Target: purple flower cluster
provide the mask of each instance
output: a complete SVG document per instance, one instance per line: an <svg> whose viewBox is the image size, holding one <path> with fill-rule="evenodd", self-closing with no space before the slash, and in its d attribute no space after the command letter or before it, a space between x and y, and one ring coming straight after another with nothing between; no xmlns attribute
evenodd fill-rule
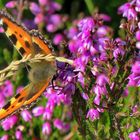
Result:
<svg viewBox="0 0 140 140"><path fill-rule="evenodd" d="M132 131L129 135L129 138L132 140L140 140L140 129L137 130L139 131L133 132Z"/></svg>
<svg viewBox="0 0 140 140"><path fill-rule="evenodd" d="M136 20L138 19L138 15L140 11L140 0L133 0L129 2L128 2L123 5L119 7L118 12L124 16L122 17L125 17L129 20L133 19Z"/></svg>
<svg viewBox="0 0 140 140"><path fill-rule="evenodd" d="M61 28L61 27L65 21L65 17L60 15L61 14L56 14L56 11L59 11L61 9L61 5L58 3L51 0L38 0L39 4L38 4L34 2L30 2L29 7L29 8L31 11L35 16L34 20L35 24L40 25L38 24L42 24L42 23L46 25L46 30L49 32L54 32L60 28Z"/></svg>
<svg viewBox="0 0 140 140"><path fill-rule="evenodd" d="M12 97L13 95L13 87L12 83L8 80L9 81L5 81L5 83L1 86L0 87L0 108L4 106L5 103L8 98L8 97Z"/></svg>
<svg viewBox="0 0 140 140"><path fill-rule="evenodd" d="M14 128L14 127L18 122L19 119L18 118L16 115L13 115L9 117L5 120L1 122L1 125L4 130L7 131ZM16 131L15 132L15 138L19 140L22 140L23 139L22 134L23 129L20 129L23 127L19 126L18 126ZM2 140L9 140L10 138L10 136L6 134L4 135L0 138Z"/></svg>
<svg viewBox="0 0 140 140"><path fill-rule="evenodd" d="M132 71L131 69L132 73L129 77L129 86L140 86L140 60L137 59L137 62L136 60L132 67Z"/></svg>
<svg viewBox="0 0 140 140"><path fill-rule="evenodd" d="M66 15L58 14L58 10L59 12L61 9L61 5L58 3L52 0L38 0L38 4L37 2L30 2L28 3L29 9L35 17L34 16L34 20L28 19L23 19L22 18L23 22L28 29L32 29L37 28L41 30L42 27L45 26L47 32L51 33L55 33L57 30L57 32L54 37L53 40L54 45L58 45L64 40L64 36L63 33L58 33L58 31L64 27L64 24L68 18ZM16 16L17 12L15 12L15 10L18 6L16 1L14 0L7 2L5 6L8 8L13 9L12 11ZM3 32L3 29L0 28L0 32ZM24 5L23 6L24 8Z"/></svg>
<svg viewBox="0 0 140 140"><path fill-rule="evenodd" d="M135 37L137 42L136 41L135 47L136 45L136 48L140 49L140 22L139 18L140 10L140 1L138 0L133 0L129 2L128 2L123 5L119 7L118 11L120 11L118 12L124 16L122 17L126 17L128 21L128 22L130 25L130 30ZM136 58L131 70L132 74L129 77L129 84L127 85L132 86L139 86L140 84L140 61L139 54ZM126 27L126 25L121 25L121 27L125 29Z"/></svg>
<svg viewBox="0 0 140 140"><path fill-rule="evenodd" d="M18 117L15 115L13 115L7 119L3 121L2 122L1 124L4 130L6 131L12 128L13 128L13 127L16 123L18 121Z"/></svg>
<svg viewBox="0 0 140 140"><path fill-rule="evenodd" d="M93 122L95 119L99 119L100 113L104 112L104 108L106 108L107 102L109 95L107 88L106 90L106 85L110 85L110 90L113 90L114 86L114 82L111 82L112 77L116 75L118 70L117 63L124 57L126 52L125 51L126 41L121 40L120 38L116 38L115 40L111 40L111 38L112 30L108 27L104 25L103 24L99 19L95 19L91 17L89 17L80 21L78 25L78 33L70 40L69 44L69 48L72 54L74 61L75 71L79 71L77 75L77 79L84 89L83 93L81 93L84 99L88 102L93 95L94 97L93 103L95 106L95 108L89 108L89 110L87 114L87 118L90 118ZM139 86L140 78L139 76L140 74L139 68L140 70L139 57L136 62L136 60L135 59L135 63L132 67L132 72L130 76L129 77L129 82L128 86ZM95 79L95 84L93 84L91 89L88 92L88 88L86 89L88 86L86 82L87 79L89 80L91 78ZM89 68L91 72L89 77L86 78L86 71ZM123 94L127 95L127 87ZM111 62L117 65L114 65L109 64L109 61L113 61ZM137 38L139 38L139 34L137 32Z"/></svg>
<svg viewBox="0 0 140 140"><path fill-rule="evenodd" d="M109 81L109 78L108 78L105 70L102 70L102 72L99 72L99 68L101 67L101 62L103 61L107 61L107 54L106 52L107 48L106 48L108 44L107 43L109 40L109 32L111 36L111 29L108 27L102 24L97 20L91 17L89 17L80 21L78 25L78 31L74 37L70 40L69 44L69 48L73 56L74 62L75 71L78 71L77 78L78 82L83 86L83 88L87 87L86 82L85 84L86 78L85 79L86 71L86 70L89 66L90 72L91 70L90 77L90 78L96 76L96 84L92 86L91 93L84 93L86 92L81 93L82 97L88 102L89 99L91 95L90 94L94 95L95 97L93 102L98 105L100 104L101 98L103 96L107 96L106 83L110 82ZM90 118L92 121L96 119L99 119L99 115L103 110L104 109L96 108L90 108L87 114L87 118ZM122 52L121 48L115 48L119 50L115 52L115 56L121 55L121 51Z"/></svg>
<svg viewBox="0 0 140 140"><path fill-rule="evenodd" d="M59 128L57 129L65 132L67 132L70 128L70 127L68 123L64 123L63 121L58 118L54 118L53 115L55 108L56 107L61 106L59 105L63 104L68 106L69 104L70 106L71 100L70 96L67 96L67 94L62 93L62 90L56 89L56 91L51 87L49 88L48 88L44 94L48 101L47 102L45 107L43 106L38 106L34 108L33 109L31 114L29 111L25 110L21 112L21 115L26 122L29 121L31 121L32 117L32 113L34 117L37 117L42 116L42 118L44 122L44 124L42 126L42 133L45 135L50 135L52 131L52 126L51 126L53 122L54 127ZM56 86L55 88L57 88ZM52 121L53 120L55 121Z"/></svg>
<svg viewBox="0 0 140 140"><path fill-rule="evenodd" d="M64 133L68 132L70 128L70 124L65 122L58 118L54 118L53 115L55 108L56 107L60 106L62 104L69 106L71 103L71 96L64 93L62 93L62 89L60 90L59 88L57 89L56 90L51 87L47 89L47 90L45 93L44 92L45 96L48 100L45 107L43 106L36 106L36 107L32 109L32 112L25 110L21 111L21 115L24 121L27 122L32 122L32 118L33 116L36 117L42 116L43 120L42 130L42 134L46 135L50 135L52 132L52 125L59 130ZM13 128L18 121L19 120L17 116L15 115L13 115L9 117L1 123L2 127L5 131L7 131ZM21 127L17 127L16 130L15 135L16 139L20 139L21 140L23 139L22 134L23 129L18 129ZM69 120L71 118L71 114L70 116L69 114L70 109L67 113L66 111L66 116ZM4 135L1 139L8 139L8 135ZM55 88L57 88L56 86ZM68 90L70 90L69 88ZM65 90L64 91L65 93Z"/></svg>
<svg viewBox="0 0 140 140"><path fill-rule="evenodd" d="M138 0L133 0L129 2L128 2L121 6L120 6L118 10L119 14L122 14L122 16L127 18L128 21L132 21L133 19L133 23L131 23L131 29L133 33L134 31L137 41L136 46L139 50L140 48L140 24L139 20L140 8L140 1Z"/></svg>

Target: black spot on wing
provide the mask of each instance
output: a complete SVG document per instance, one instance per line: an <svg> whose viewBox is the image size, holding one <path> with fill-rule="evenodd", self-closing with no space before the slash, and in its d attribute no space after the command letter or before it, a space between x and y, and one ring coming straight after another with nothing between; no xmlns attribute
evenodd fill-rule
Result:
<svg viewBox="0 0 140 140"><path fill-rule="evenodd" d="M15 106L14 105L10 108L14 108Z"/></svg>
<svg viewBox="0 0 140 140"><path fill-rule="evenodd" d="M23 101L24 97L23 97L19 99L18 102L19 103Z"/></svg>
<svg viewBox="0 0 140 140"><path fill-rule="evenodd" d="M19 34L19 37L22 38L22 36L23 35Z"/></svg>
<svg viewBox="0 0 140 140"><path fill-rule="evenodd" d="M8 27L8 26L4 21L3 26L4 30L7 31Z"/></svg>
<svg viewBox="0 0 140 140"><path fill-rule="evenodd" d="M17 99L20 95L20 93L18 93L17 95L16 93L15 99Z"/></svg>
<svg viewBox="0 0 140 140"><path fill-rule="evenodd" d="M17 39L15 35L13 34L9 36L9 39L14 43L12 44L16 45Z"/></svg>
<svg viewBox="0 0 140 140"><path fill-rule="evenodd" d="M38 53L42 52L42 50L37 43L33 42L33 45L36 53Z"/></svg>
<svg viewBox="0 0 140 140"><path fill-rule="evenodd" d="M6 110L7 109L8 109L11 104L10 100L9 102L2 108Z"/></svg>
<svg viewBox="0 0 140 140"><path fill-rule="evenodd" d="M25 50L21 47L19 50L19 51L21 54L22 55L26 54L25 53Z"/></svg>
<svg viewBox="0 0 140 140"><path fill-rule="evenodd" d="M28 48L30 48L30 45L28 41L25 41L25 46Z"/></svg>

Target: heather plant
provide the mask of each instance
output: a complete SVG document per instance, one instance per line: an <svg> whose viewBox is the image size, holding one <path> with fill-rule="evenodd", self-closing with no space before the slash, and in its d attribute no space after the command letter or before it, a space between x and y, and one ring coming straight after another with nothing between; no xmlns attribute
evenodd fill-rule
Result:
<svg viewBox="0 0 140 140"><path fill-rule="evenodd" d="M43 33L47 37L52 40L52 44L55 49L57 70L55 79L46 90L43 94L41 99L30 109L25 109L9 117L1 122L0 134L1 140L16 139L39 139L43 140L50 139L62 139L66 140L85 139L89 140L94 139L100 140L101 139L123 140L127 139L134 140L140 140L140 109L139 111L140 103L140 58L139 54L140 44L140 1L138 0L124 1L124 4L118 2L118 13L121 17L120 21L116 17L116 25L114 26L110 24L114 18L105 13L100 13L100 8L103 2L98 3L91 0L86 0L82 3L74 1L68 2L68 6L64 1L43 0L29 1L23 0L15 1L0 2L1 7L6 7L13 17L17 17L17 22L22 22L30 29L37 29ZM2 48L0 48L1 60L0 59L1 69L2 69L9 65L6 69L0 71L0 107L4 106L7 100L13 96L17 91L21 90L22 86L27 83L26 70L23 70L18 66L22 63L34 63L34 61L39 61L48 57L37 55L31 60L24 58L13 63L11 58L17 59L19 56L15 50L7 50L5 44L1 44ZM75 13L73 15L66 11L64 5L69 7L72 2ZM76 2L81 9L76 8ZM86 9L82 9L83 4ZM117 2L109 2L115 4ZM4 32L2 28L0 32ZM115 26L121 24L116 28Z"/></svg>

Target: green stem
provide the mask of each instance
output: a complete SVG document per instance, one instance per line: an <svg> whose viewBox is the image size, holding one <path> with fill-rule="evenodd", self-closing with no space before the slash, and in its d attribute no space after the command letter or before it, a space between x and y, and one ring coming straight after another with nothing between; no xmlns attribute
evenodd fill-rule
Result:
<svg viewBox="0 0 140 140"><path fill-rule="evenodd" d="M84 0L88 9L89 12L92 16L94 12L95 11L95 7L93 1L91 0Z"/></svg>

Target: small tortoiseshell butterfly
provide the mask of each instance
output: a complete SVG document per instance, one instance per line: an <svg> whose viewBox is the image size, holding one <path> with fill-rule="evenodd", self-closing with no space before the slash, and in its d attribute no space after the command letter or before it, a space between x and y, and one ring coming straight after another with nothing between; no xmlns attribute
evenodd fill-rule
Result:
<svg viewBox="0 0 140 140"><path fill-rule="evenodd" d="M30 65L31 69L29 73L29 77L30 83L19 93L8 102L4 107L0 109L0 120L1 120L12 114L16 111L22 108L26 107L32 103L37 100L38 96L39 97L49 84L49 83L56 71L56 67L55 62L48 62L44 60L40 61L42 62L37 62ZM22 25L18 24L5 10L0 10L0 23L4 30L6 35L10 40L13 44L14 46L22 56L29 55L34 56L39 53L47 55L49 54L53 54L53 49L50 44L48 40L43 37L37 30L33 30L29 31Z"/></svg>

